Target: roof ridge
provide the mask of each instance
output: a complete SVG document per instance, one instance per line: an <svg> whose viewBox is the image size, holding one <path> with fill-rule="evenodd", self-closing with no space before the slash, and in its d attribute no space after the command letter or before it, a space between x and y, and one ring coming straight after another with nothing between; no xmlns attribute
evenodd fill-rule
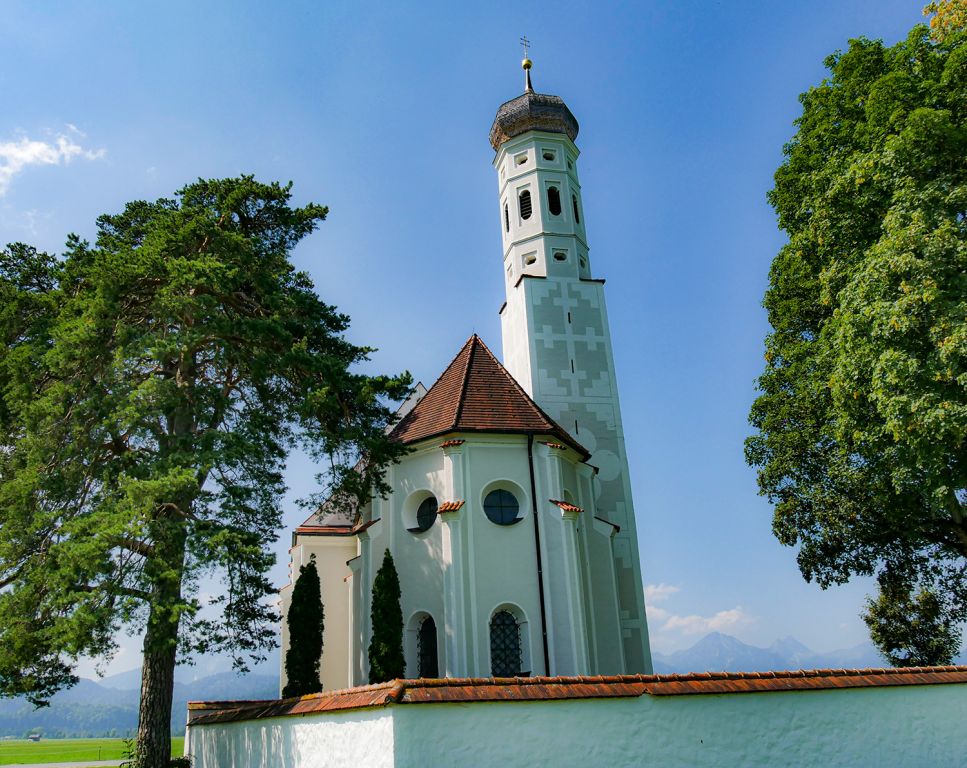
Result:
<svg viewBox="0 0 967 768"><path fill-rule="evenodd" d="M478 338L479 342L497 363L499 369L512 385L541 416L545 419L553 426L558 428L566 435L570 436L566 429L552 417L544 411L534 398L530 396L527 392L517 380L493 354L482 340ZM580 445L580 443L577 439L572 437L572 440Z"/></svg>
<svg viewBox="0 0 967 768"><path fill-rule="evenodd" d="M475 349L478 343L483 344L479 336L475 332L464 346L470 346L467 363L464 372L460 395L457 401L457 407L455 411L453 420L451 424L451 428L455 428L459 424L466 398L467 389L470 377L470 372L473 366Z"/></svg>

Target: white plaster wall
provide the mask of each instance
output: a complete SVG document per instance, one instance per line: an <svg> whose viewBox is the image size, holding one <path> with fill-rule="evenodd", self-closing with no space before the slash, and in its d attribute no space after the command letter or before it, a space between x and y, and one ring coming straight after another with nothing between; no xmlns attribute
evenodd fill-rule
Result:
<svg viewBox="0 0 967 768"><path fill-rule="evenodd" d="M552 702L455 703L398 705L383 709L315 714L190 728L190 750L195 768L315 768L352 766L410 768L457 765L531 768L535 766L632 768L774 768L781 766L820 768L963 767L967 753L963 716L967 708L967 684L716 695L646 696L627 699L593 699Z"/></svg>
<svg viewBox="0 0 967 768"><path fill-rule="evenodd" d="M380 709L328 713L318 716L276 718L206 726L190 727L189 748L193 768L344 768L348 766L372 768L389 768L394 765L394 744L393 711Z"/></svg>
<svg viewBox="0 0 967 768"><path fill-rule="evenodd" d="M324 613L323 652L320 665L320 680L324 690L332 690L346 687L349 683L350 657L351 600L350 570L346 563L357 554L357 538L348 536L332 537L308 536L298 536L298 544L290 550L292 585L298 577L299 570L314 553L320 581L321 595ZM285 654L288 648L288 634L286 622L283 617L284 633L282 639L280 690L286 685L285 664ZM287 615L293 586L287 586L282 592L283 615Z"/></svg>
<svg viewBox="0 0 967 768"><path fill-rule="evenodd" d="M967 685L932 686L701 696L650 697L526 703L516 702L400 706L394 709L396 768L424 768L428 765L521 766L589 767L742 768L793 766L800 768L921 766L933 768L961 767L967 763L967 736L962 725L967 708Z"/></svg>

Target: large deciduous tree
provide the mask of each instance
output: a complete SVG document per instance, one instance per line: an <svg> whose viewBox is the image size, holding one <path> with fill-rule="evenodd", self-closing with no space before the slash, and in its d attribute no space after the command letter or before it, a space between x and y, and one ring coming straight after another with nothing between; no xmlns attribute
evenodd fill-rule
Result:
<svg viewBox="0 0 967 768"><path fill-rule="evenodd" d="M802 112L769 196L789 240L773 261L764 302L773 330L766 340L766 365L750 418L757 431L746 443L747 460L757 468L761 491L775 503L773 530L783 545L798 546L798 563L804 577L825 587L847 581L853 574L876 575L880 593L869 601L864 617L880 650L894 664L948 663L960 644L959 624L967 617L967 211L967 44L964 27L916 26L905 40L891 47L865 39L850 40L849 49L826 58L830 77L800 96Z"/></svg>
<svg viewBox="0 0 967 768"><path fill-rule="evenodd" d="M301 696L322 691L320 679L320 663L323 650L324 610L321 595L321 585L314 554L307 563L300 566L299 575L293 587L289 609L286 615L288 634L288 646L285 657L286 685L281 693L285 697Z"/></svg>
<svg viewBox="0 0 967 768"><path fill-rule="evenodd" d="M239 663L273 645L275 616L267 573L275 558L268 547L278 537L285 457L298 444L327 465L326 482L348 497L385 489L382 470L403 449L387 440L383 430L392 417L386 401L404 395L407 377L367 377L355 369L369 352L343 338L349 319L319 299L307 275L292 268L288 254L327 214L322 206L290 207L290 188L245 177L188 184L174 199L129 203L121 214L100 217L94 246L72 236L62 260L17 244L0 255L0 519L0 694L24 694L41 703L53 692L76 681L72 668L79 656L110 656L123 626L145 633L137 754L140 765L159 768L169 759L171 699L177 657L226 648ZM210 605L198 598L199 578L220 577L225 587Z"/></svg>
<svg viewBox="0 0 967 768"><path fill-rule="evenodd" d="M371 615L372 635L368 650L370 684L405 677L405 665L403 649L403 621L401 605L401 591L399 577L391 554L387 548L380 567L375 577L372 589L371 606Z"/></svg>

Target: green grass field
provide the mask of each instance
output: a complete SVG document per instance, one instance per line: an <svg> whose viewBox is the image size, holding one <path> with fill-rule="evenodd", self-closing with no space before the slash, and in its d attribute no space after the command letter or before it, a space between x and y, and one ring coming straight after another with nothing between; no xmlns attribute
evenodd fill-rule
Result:
<svg viewBox="0 0 967 768"><path fill-rule="evenodd" d="M125 744L123 739L102 738L98 739L43 739L37 743L26 740L0 740L0 765L8 765L53 762L76 762L120 759L124 758ZM174 737L172 741L172 753L175 757L183 754L184 737Z"/></svg>

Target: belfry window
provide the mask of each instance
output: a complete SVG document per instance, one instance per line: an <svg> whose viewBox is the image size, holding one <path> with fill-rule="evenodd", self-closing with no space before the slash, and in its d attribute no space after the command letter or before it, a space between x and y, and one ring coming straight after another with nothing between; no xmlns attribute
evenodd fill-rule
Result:
<svg viewBox="0 0 967 768"><path fill-rule="evenodd" d="M520 217L525 220L530 218L532 214L532 204L530 190L525 190L519 194L519 207Z"/></svg>
<svg viewBox="0 0 967 768"><path fill-rule="evenodd" d="M439 673L437 642L437 632L434 619L430 616L426 616L421 623L418 632L417 640L418 674L419 678L439 678Z"/></svg>
<svg viewBox="0 0 967 768"><path fill-rule="evenodd" d="M514 677L521 674L521 638L520 627L514 615L505 609L493 614L490 624L491 673L493 677Z"/></svg>
<svg viewBox="0 0 967 768"><path fill-rule="evenodd" d="M504 207L505 231L509 232L510 227L509 212L509 207L505 202Z"/></svg>
<svg viewBox="0 0 967 768"><path fill-rule="evenodd" d="M576 195L572 194L572 203L575 222L576 223L580 224L580 217L578 205L578 201Z"/></svg>
<svg viewBox="0 0 967 768"><path fill-rule="evenodd" d="M557 187L552 186L547 189L548 208L551 214L556 216L560 215L562 210L560 193Z"/></svg>

